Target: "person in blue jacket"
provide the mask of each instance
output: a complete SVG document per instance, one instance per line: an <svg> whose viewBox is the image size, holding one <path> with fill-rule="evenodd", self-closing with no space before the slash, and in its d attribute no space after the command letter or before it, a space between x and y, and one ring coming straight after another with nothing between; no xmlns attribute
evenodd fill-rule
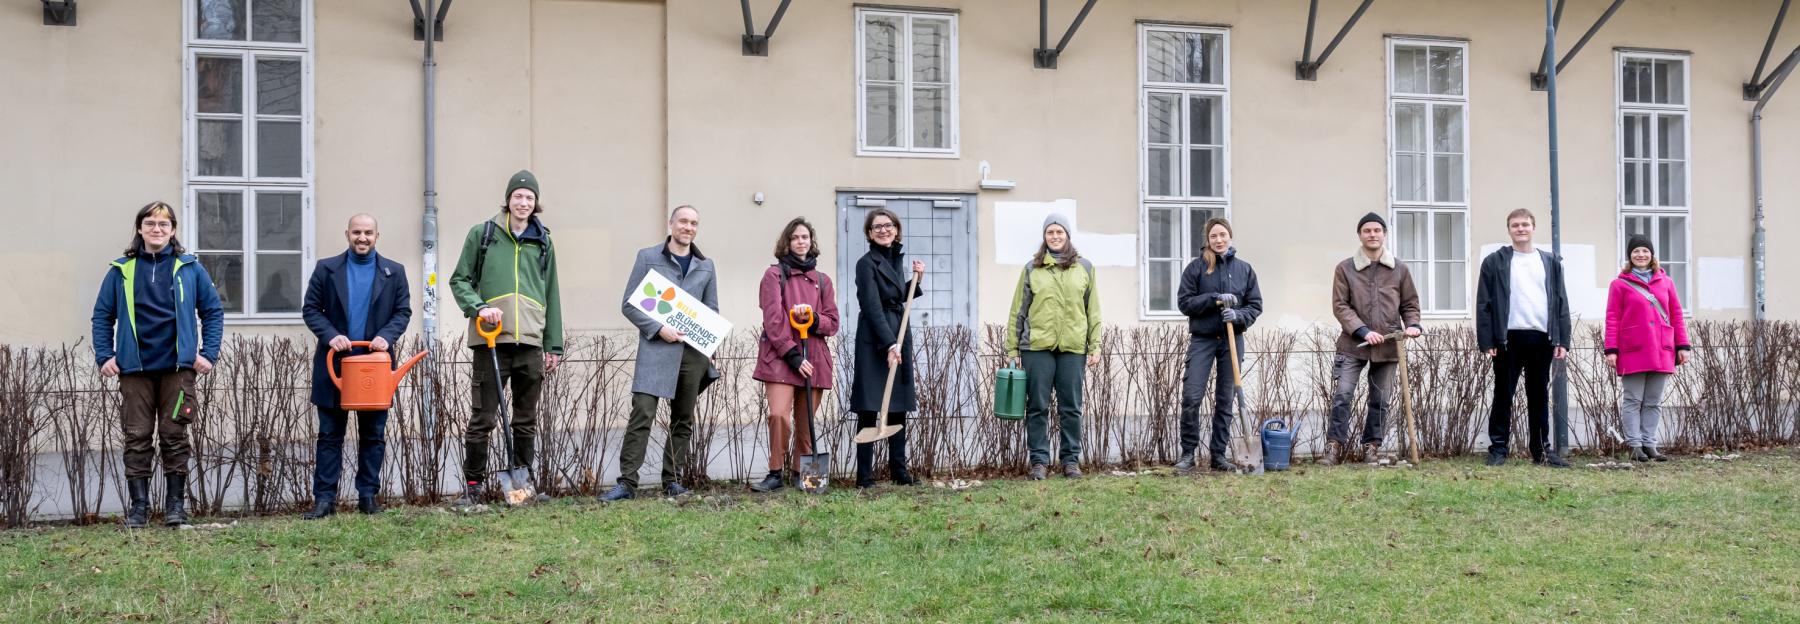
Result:
<svg viewBox="0 0 1800 624"><path fill-rule="evenodd" d="M375 247L380 235L378 221L369 214L358 214L350 218L345 234L349 247L344 253L317 261L305 294L301 317L318 340L314 355L311 401L318 409L319 423L313 484L314 508L301 516L305 519L319 519L335 514L343 465L342 455L349 415L340 405L340 393L329 374L326 357L336 358L340 364L344 356L391 350L405 331L411 316L409 287L403 265L377 254ZM379 513L380 473L385 454L385 427L389 410L357 412L358 441L355 486L358 496L358 511L364 514ZM371 343L366 348L352 345L352 341Z"/></svg>
<svg viewBox="0 0 1800 624"><path fill-rule="evenodd" d="M187 523L185 496L191 449L186 429L197 417L196 375L210 373L218 357L223 333L224 307L206 270L176 239L176 212L167 204L156 200L137 211L134 236L122 257L112 262L99 290L92 316L92 337L97 365L102 376L119 378L125 473L129 497L124 526L141 529L148 523L150 479L159 449L166 488L164 524L174 527Z"/></svg>

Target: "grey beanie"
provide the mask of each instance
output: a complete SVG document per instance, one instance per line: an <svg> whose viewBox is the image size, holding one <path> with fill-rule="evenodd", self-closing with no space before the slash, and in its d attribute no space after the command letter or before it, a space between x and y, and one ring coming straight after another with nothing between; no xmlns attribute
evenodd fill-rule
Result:
<svg viewBox="0 0 1800 624"><path fill-rule="evenodd" d="M1069 219L1064 215L1060 213L1051 213L1045 219L1041 228L1041 232L1048 229L1052 225L1058 225L1062 227L1067 235L1072 239L1073 231Z"/></svg>

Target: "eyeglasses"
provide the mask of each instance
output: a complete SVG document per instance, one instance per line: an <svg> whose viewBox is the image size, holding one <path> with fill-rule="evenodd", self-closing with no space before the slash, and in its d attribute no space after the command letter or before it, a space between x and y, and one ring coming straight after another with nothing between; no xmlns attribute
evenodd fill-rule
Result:
<svg viewBox="0 0 1800 624"><path fill-rule="evenodd" d="M879 223L871 226L871 231L888 231L895 230L896 226L891 223Z"/></svg>
<svg viewBox="0 0 1800 624"><path fill-rule="evenodd" d="M170 221L145 221L141 223L141 227L148 229L172 229L175 225Z"/></svg>

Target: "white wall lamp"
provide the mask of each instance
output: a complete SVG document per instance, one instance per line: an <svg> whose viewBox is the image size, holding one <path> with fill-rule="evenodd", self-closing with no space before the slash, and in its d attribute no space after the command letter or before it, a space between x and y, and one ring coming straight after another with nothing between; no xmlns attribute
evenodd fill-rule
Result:
<svg viewBox="0 0 1800 624"><path fill-rule="evenodd" d="M983 160L979 164L979 171L980 175L979 188L985 190L1010 190L1016 188L1016 182L1012 180L1001 180L989 179L990 166L987 161Z"/></svg>

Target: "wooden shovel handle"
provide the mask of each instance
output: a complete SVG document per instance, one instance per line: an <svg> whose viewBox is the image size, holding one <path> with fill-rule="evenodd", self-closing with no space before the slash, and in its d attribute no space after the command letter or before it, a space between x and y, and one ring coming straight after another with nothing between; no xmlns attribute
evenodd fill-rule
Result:
<svg viewBox="0 0 1800 624"><path fill-rule="evenodd" d="M912 304L918 278L918 273L914 273L907 286L907 297L895 344L904 354L904 341L908 329ZM885 426L886 415L888 411L897 371L900 364L890 366L886 379L880 411L877 415L876 428Z"/></svg>

